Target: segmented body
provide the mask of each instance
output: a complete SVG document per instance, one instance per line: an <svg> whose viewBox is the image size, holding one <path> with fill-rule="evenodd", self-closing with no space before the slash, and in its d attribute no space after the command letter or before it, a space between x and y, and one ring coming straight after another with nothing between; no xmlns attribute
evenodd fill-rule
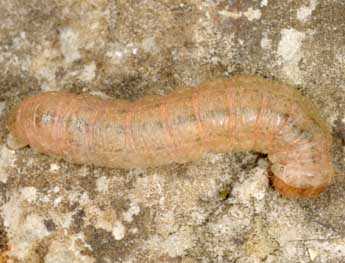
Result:
<svg viewBox="0 0 345 263"><path fill-rule="evenodd" d="M125 168L157 166L174 162L181 163L197 159L208 152L244 151L251 150L267 153L278 190L288 195L317 193L330 183L334 173L330 154L331 138L328 128L319 117L311 103L292 88L279 83L255 77L239 76L229 80L217 80L206 82L198 87L181 89L166 96L146 97L133 102L114 100L103 100L95 96L56 92L42 93L25 99L18 107L14 115L14 119L10 126L11 133L18 142L23 145L28 144L37 151L51 155L61 157L68 161L76 163L94 164L99 166ZM290 189L300 190L294 192Z"/></svg>

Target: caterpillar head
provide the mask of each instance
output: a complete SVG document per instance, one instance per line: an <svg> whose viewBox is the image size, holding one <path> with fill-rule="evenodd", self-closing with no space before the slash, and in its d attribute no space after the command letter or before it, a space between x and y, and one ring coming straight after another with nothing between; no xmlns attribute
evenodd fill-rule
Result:
<svg viewBox="0 0 345 263"><path fill-rule="evenodd" d="M299 168L289 169L288 165L284 166L280 164L272 164L270 171L270 179L271 183L276 190L282 194L289 197L300 197L313 196L317 195L325 190L330 183L333 176L333 171L327 171L327 169L321 170L320 169L319 173L315 172L315 174L307 173L303 168L307 167L300 166Z"/></svg>

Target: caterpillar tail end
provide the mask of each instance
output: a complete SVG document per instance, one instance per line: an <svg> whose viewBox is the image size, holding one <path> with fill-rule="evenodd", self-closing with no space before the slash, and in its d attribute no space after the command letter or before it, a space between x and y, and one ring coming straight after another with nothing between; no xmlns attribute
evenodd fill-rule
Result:
<svg viewBox="0 0 345 263"><path fill-rule="evenodd" d="M6 143L9 148L15 150L22 148L28 145L27 143L21 141L17 138L11 133L7 136L7 140Z"/></svg>
<svg viewBox="0 0 345 263"><path fill-rule="evenodd" d="M270 178L272 186L281 194L288 197L306 197L315 196L319 194L324 191L325 191L326 187L326 186L315 187L307 188L298 188L287 184L282 180L278 177L273 175Z"/></svg>
<svg viewBox="0 0 345 263"><path fill-rule="evenodd" d="M6 143L9 148L14 150L22 148L28 145L28 142L19 138L21 137L17 135L16 123L16 119L17 113L18 108L15 108L10 112L9 117L7 120L7 129L9 130L9 134L8 134Z"/></svg>

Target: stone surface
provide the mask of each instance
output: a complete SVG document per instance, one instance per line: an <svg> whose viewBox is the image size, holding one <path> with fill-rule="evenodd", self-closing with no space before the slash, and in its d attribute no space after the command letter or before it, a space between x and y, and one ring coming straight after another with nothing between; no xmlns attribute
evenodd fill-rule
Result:
<svg viewBox="0 0 345 263"><path fill-rule="evenodd" d="M83 262L87 263L140 262L341 262L345 260L344 192L345 150L345 2L341 0L252 1L150 0L141 1L75 0L2 0L0 7L0 147L0 262ZM6 147L7 132L5 122L10 110L25 96L48 90L62 90L95 94L133 100L144 95L155 94L163 95L180 86L194 85L211 78L228 77L239 72L259 75L291 83L319 107L323 116L332 128L334 137L334 159L339 175L328 191L315 198L303 199L286 199L270 188L267 178L268 160L256 153L209 154L199 161L144 170L136 169L130 171L74 165L39 154L28 148L12 151Z"/></svg>

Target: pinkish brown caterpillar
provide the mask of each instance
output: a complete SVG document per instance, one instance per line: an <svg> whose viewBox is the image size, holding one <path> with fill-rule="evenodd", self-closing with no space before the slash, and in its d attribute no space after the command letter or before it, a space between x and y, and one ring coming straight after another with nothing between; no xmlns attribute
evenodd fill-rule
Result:
<svg viewBox="0 0 345 263"><path fill-rule="evenodd" d="M37 151L62 158L70 162L110 167L124 168L157 166L174 162L181 163L197 159L208 152L244 151L251 150L266 153L271 162L272 182L277 190L288 196L302 196L318 194L330 184L334 174L331 158L331 137L329 129L319 116L313 105L292 88L277 82L246 76L238 76L228 80L212 80L192 89L183 89L162 97L145 97L134 102L118 100L105 100L89 95L78 95L62 92L51 92L43 93L24 99L14 112L9 123L10 133L10 144L15 147L29 145Z"/></svg>

